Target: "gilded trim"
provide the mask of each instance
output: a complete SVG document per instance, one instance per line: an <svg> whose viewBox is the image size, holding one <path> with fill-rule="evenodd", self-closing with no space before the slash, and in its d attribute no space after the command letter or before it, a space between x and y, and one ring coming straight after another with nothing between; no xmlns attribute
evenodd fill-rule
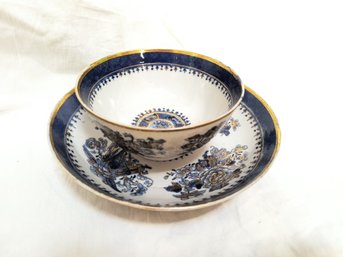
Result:
<svg viewBox="0 0 343 257"><path fill-rule="evenodd" d="M155 207L122 201L108 196L101 193L89 187L77 179L72 175L68 172L67 168L63 165L54 145L52 135L52 126L55 118L59 110L64 103L74 92L74 90L69 91L60 101L56 106L54 110L51 115L50 119L49 134L51 146L60 164L65 172L70 176L80 185L87 190L93 193L98 196L118 204L150 211L161 211L165 212L174 211L186 211L199 209L208 207L222 203L230 199L239 193L248 188L254 184L267 173L280 148L281 137L281 133L278 121L276 116L271 108L256 92L249 88L250 87L245 86L246 90L259 100L267 110L271 117L272 118L276 133L276 143L274 151L272 156L269 162L261 173L249 184L240 190L228 196L218 200L212 202L191 206L160 207Z"/></svg>
<svg viewBox="0 0 343 257"><path fill-rule="evenodd" d="M219 121L230 116L234 110L238 107L242 100L244 96L244 86L236 72L235 72L229 67L225 65L221 62L217 60L207 56L189 51L169 49L144 49L140 50L135 50L123 52L107 56L91 64L90 66L83 70L82 74L79 76L77 84L75 88L75 93L77 98L82 106L91 114L99 119L108 123L119 127L138 131L161 132L161 133L177 131L183 131L206 126ZM140 127L137 127L111 121L100 115L96 113L87 106L83 101L79 93L81 82L84 77L91 70L95 67L111 59L119 57L138 53L143 54L147 52L160 52L182 54L206 60L215 64L226 70L234 76L240 83L242 91L241 95L236 104L231 107L227 112L220 116L214 119L198 124L183 127L175 128L156 129Z"/></svg>

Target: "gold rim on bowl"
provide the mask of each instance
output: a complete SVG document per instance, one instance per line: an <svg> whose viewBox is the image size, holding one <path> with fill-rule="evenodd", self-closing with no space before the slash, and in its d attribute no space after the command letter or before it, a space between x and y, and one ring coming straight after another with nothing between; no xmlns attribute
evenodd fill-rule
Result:
<svg viewBox="0 0 343 257"><path fill-rule="evenodd" d="M163 49L142 49L140 50L134 50L122 52L104 57L97 61L96 61L86 68L79 77L77 84L75 88L75 93L78 100L83 107L90 113L99 119L110 124L123 128L139 131L160 132L183 131L206 126L216 122L231 115L232 113L237 107L241 102L244 96L245 89L243 84L239 76L229 67L225 65L221 62L217 60L207 56L200 54L188 51L183 50ZM172 128L162 128L164 129L138 127L112 121L98 114L91 109L87 105L82 99L79 93L82 79L87 75L89 71L93 69L97 66L111 59L123 56L135 54L142 54L147 53L154 52L158 52L173 53L182 54L206 60L224 69L234 76L240 83L241 89L241 95L237 101L228 111L214 119L193 125L189 125L184 127Z"/></svg>

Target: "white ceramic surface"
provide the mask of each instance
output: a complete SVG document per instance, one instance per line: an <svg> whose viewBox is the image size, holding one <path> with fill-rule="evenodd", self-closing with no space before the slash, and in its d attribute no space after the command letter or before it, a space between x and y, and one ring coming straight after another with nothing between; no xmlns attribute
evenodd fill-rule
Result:
<svg viewBox="0 0 343 257"><path fill-rule="evenodd" d="M205 78L204 73L199 76L193 74L192 71L184 67L185 71L177 72L165 69L163 65L151 65L147 66L142 66L138 68L144 70L120 77L111 76L105 80L100 80L96 86L103 86L92 98L92 107L93 111L113 122L118 122L123 124L130 125L136 116L143 112L157 108L166 108L180 112L187 117L192 125L196 125L216 118L226 113L231 107L231 96L223 94L222 90ZM150 69L154 67L162 67L158 69Z"/></svg>

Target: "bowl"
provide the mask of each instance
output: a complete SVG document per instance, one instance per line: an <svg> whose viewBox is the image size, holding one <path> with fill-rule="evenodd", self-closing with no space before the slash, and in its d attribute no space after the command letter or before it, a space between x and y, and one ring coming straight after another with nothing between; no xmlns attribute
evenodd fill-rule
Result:
<svg viewBox="0 0 343 257"><path fill-rule="evenodd" d="M139 155L150 160L165 161L176 159L189 154L208 143L230 117L232 113L242 100L244 93L244 87L239 77L227 66L216 60L206 56L187 51L160 49L149 49L124 52L102 58L89 66L82 74L75 89L76 95L80 103L101 130L106 132L111 140L130 153Z"/></svg>

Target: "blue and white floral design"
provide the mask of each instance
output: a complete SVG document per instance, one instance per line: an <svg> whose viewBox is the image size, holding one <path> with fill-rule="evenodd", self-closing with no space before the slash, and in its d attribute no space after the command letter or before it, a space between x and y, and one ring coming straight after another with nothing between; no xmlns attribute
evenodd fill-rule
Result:
<svg viewBox="0 0 343 257"><path fill-rule="evenodd" d="M122 148L124 151L129 152L135 154L144 153L145 156L150 156L152 157L156 155L163 155L165 152L164 147L165 139L155 139L150 137L143 139L138 138L134 138L134 136L129 133L125 133L121 134L120 132L111 130L107 127L97 123L96 129L99 129L103 133L104 137L108 138L109 140L117 146Z"/></svg>
<svg viewBox="0 0 343 257"><path fill-rule="evenodd" d="M200 159L195 163L189 164L183 167L168 172L164 179L171 179L171 184L164 188L168 191L175 192L174 196L183 200L185 200L202 195L206 192L211 192L222 188L228 185L231 180L240 176L240 174L245 166L244 161L247 161L247 146L237 145L234 149L230 150L213 146L203 154L202 159Z"/></svg>
<svg viewBox="0 0 343 257"><path fill-rule="evenodd" d="M153 183L153 180L144 175L148 174L149 166L140 164L138 160L134 159L129 153L120 148L113 142L109 145L107 140L102 138L97 139L93 138L88 138L83 146L83 150L87 157L87 160L90 165L90 170L96 175L101 178L104 183L118 192L127 192L134 196L143 195Z"/></svg>
<svg viewBox="0 0 343 257"><path fill-rule="evenodd" d="M215 126L210 129L204 134L198 134L193 136L186 139L187 143L181 146L181 147L184 151L184 154L187 154L192 152L208 143L214 136L218 130L220 128L221 124L219 126Z"/></svg>
<svg viewBox="0 0 343 257"><path fill-rule="evenodd" d="M168 172L164 178L167 179L171 178L171 185L164 188L168 191L175 192L174 196L182 200L186 200L195 197L200 196L207 192L211 192L222 188L228 185L231 180L240 176L242 170L245 166L244 161L247 161L248 154L246 151L248 147L246 146L237 145L234 149L230 150L223 148L219 149L213 145L210 150L205 152L202 159L200 159L195 163L189 164L181 168L172 170L172 172ZM240 125L238 119L230 118L220 131L221 135L230 136L231 130L235 131ZM197 142L199 138L192 138L190 142ZM217 128L213 128L205 134L212 133ZM199 143L204 143L201 139ZM202 139L206 137L199 137Z"/></svg>
<svg viewBox="0 0 343 257"><path fill-rule="evenodd" d="M143 162L129 156L112 141L118 139L112 134L98 128L94 130L94 121L90 119L85 110L81 107L74 94L65 100L51 122L51 136L53 149L60 160L69 173L86 186L101 195L116 202L127 204L141 208L159 210L174 208L180 210L199 207L215 203L219 200L225 199L249 185L264 173L274 157L280 140L275 130L275 126L267 109L261 105L260 101L247 91L248 96L235 112L235 116L241 125L237 130L242 129L239 133L235 133L234 129L230 126L228 136L220 134L214 138L213 144L219 152L224 148L223 154L224 156L235 148L232 142L238 142L242 146L249 146L243 152L248 159L244 163L246 168L230 171L230 163L216 154L211 159L212 153L216 152L214 147L207 147L202 154L207 150L207 154L202 155L198 160L194 160L190 163L186 160L174 161L175 165L169 163L166 171L163 163L149 162L149 168ZM228 169L216 169L210 164L218 161L221 166L229 166ZM226 184L231 172L232 179ZM196 173L202 183L198 183ZM235 160L238 167L240 161ZM171 191L165 191L168 186ZM183 173L180 171L184 166ZM113 163L109 160L113 159Z"/></svg>
<svg viewBox="0 0 343 257"><path fill-rule="evenodd" d="M219 133L222 135L229 136L230 134L231 128L234 131L236 131L239 126L240 128L240 124L238 120L239 119L235 119L231 117L227 123L223 126Z"/></svg>

